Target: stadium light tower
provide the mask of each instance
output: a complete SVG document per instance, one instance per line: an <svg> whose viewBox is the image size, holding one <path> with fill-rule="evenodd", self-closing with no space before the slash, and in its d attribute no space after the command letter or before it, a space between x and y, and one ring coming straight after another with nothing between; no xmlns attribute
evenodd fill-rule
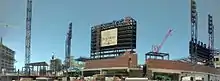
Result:
<svg viewBox="0 0 220 81"><path fill-rule="evenodd" d="M209 41L209 49L213 50L214 48L214 27L213 22L213 18L209 13L208 18L208 27Z"/></svg>
<svg viewBox="0 0 220 81"><path fill-rule="evenodd" d="M211 64L214 65L212 64L214 59L214 55L217 53L215 53L214 42L214 27L213 22L213 18L209 13L208 18L208 30L209 40L209 44L208 48L210 51L211 58L208 59L210 59L209 63Z"/></svg>
<svg viewBox="0 0 220 81"><path fill-rule="evenodd" d="M190 42L195 43L197 43L198 35L198 30L197 26L198 20L198 14L196 8L196 4L195 0L191 0L191 38ZM197 47L197 44L195 44L195 45L190 43L190 47L189 52L190 52L191 60L192 62L196 62Z"/></svg>
<svg viewBox="0 0 220 81"><path fill-rule="evenodd" d="M189 48L190 58L193 65L193 70L195 70L195 66L197 63L197 50L198 44L197 43L198 39L197 41L198 37L198 30L197 26L198 22L198 14L196 8L196 1L195 0L191 0L191 13L190 11L191 15L191 40L189 42ZM192 79L195 79L195 75L194 78Z"/></svg>

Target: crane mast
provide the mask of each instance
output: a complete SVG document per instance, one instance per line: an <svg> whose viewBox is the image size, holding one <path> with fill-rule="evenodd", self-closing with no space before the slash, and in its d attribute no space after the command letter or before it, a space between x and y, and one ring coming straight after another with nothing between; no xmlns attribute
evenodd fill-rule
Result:
<svg viewBox="0 0 220 81"><path fill-rule="evenodd" d="M65 65L66 69L70 67L71 63L70 58L71 60L71 46L72 32L72 22L71 24L70 22L69 27L66 39L65 50Z"/></svg>
<svg viewBox="0 0 220 81"><path fill-rule="evenodd" d="M30 62L31 48L30 50L31 46L31 24L32 10L32 0L27 0L27 4L26 19L26 30L25 45L25 65L26 69L25 67L25 73L27 73L29 69L28 67L30 66L26 65L30 63Z"/></svg>

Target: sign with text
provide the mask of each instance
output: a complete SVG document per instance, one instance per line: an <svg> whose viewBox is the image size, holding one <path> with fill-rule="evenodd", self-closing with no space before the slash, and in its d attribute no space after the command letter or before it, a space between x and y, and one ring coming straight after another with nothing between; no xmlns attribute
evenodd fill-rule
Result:
<svg viewBox="0 0 220 81"><path fill-rule="evenodd" d="M117 33L118 29L117 28L113 28L115 29L112 29L101 31L101 47L109 46L116 45L117 45L117 37L118 31Z"/></svg>

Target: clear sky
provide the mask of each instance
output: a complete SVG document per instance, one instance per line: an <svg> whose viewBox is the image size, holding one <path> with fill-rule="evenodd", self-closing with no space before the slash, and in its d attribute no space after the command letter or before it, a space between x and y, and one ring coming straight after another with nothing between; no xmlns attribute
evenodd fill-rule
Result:
<svg viewBox="0 0 220 81"><path fill-rule="evenodd" d="M170 28L174 29L172 36L168 38L161 50L161 52L166 52L170 53L172 59L174 59L188 56L188 42L190 38L190 0L33 0L32 32L31 53L31 62L47 61L48 63L53 51L55 55L63 60L64 58L64 48L65 38L68 27L69 20L73 22L73 28L72 51L72 55L76 57L83 56L89 57L90 51L90 30L91 26L116 20L120 19L126 16L130 16L137 20L138 24L137 25L137 51L139 59L139 63L144 63L144 53L151 51L152 44L160 44L168 30ZM0 33L4 38L4 44L16 51L16 59L17 61L16 66L20 68L24 65L25 29L26 4L26 0L0 0L0 23L7 23L12 26L4 30L1 24L1 29ZM199 39L208 44L207 21L207 14L210 13L214 16L214 22L216 29L215 38L215 47L219 48L220 46L219 40L220 40L219 34L220 28L220 23L219 25L220 18L219 13L220 15L220 0L197 0L199 15Z"/></svg>

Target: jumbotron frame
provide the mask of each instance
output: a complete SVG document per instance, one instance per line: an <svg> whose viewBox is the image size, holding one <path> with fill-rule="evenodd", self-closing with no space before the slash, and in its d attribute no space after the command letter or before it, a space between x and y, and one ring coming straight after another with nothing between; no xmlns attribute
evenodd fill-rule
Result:
<svg viewBox="0 0 220 81"><path fill-rule="evenodd" d="M136 22L137 21L130 17L126 17L120 20L115 21L108 23L106 23L94 26L91 29L91 52L90 59L102 59L113 58L119 56L121 56L125 51L129 50L133 52L135 52L136 46L136 26L137 26ZM108 30L110 31L112 29L117 29L114 31L117 31L117 35L115 37L117 36L117 44L108 46L104 46L104 47L100 44L102 44L102 36L104 36L105 35L101 35L102 31Z"/></svg>

